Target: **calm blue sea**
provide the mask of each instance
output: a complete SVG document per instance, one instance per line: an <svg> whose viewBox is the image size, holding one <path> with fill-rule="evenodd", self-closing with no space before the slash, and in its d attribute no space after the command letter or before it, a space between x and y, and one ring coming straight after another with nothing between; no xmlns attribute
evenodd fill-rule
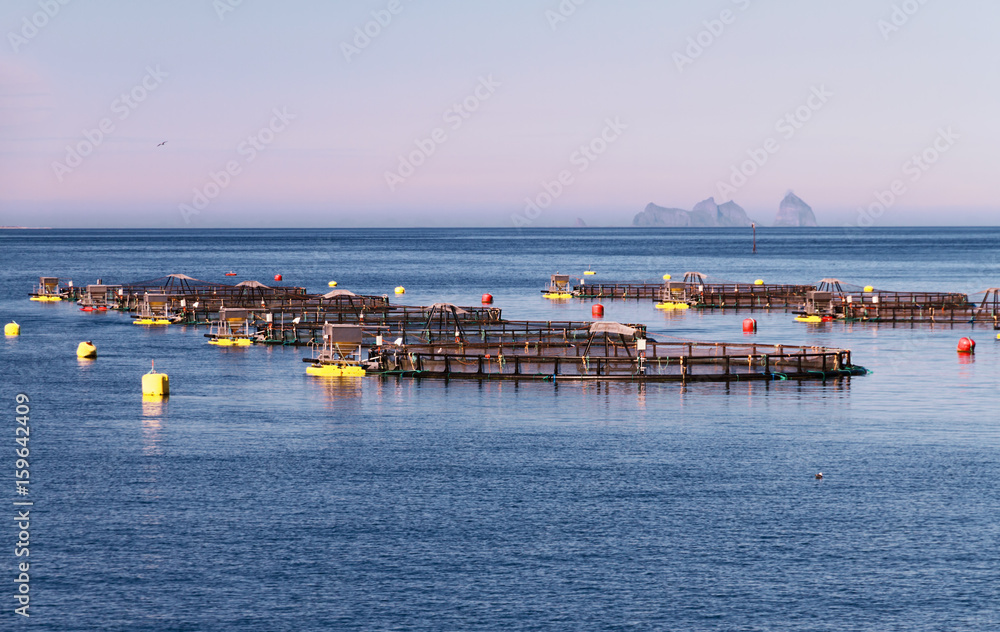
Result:
<svg viewBox="0 0 1000 632"><path fill-rule="evenodd" d="M589 319L591 302L547 302L538 292L551 274L597 270L596 280L654 279L696 270L724 280L814 283L825 277L892 290L978 291L1000 285L1000 229L761 229L756 256L744 230L571 229L567 230L394 230L0 231L0 322L19 321L23 335L0 340L0 470L4 551L0 568L0 627L6 630L437 630L1000 631L1000 339L983 327L796 323L786 311L757 312L759 341L847 347L872 374L847 381L677 385L440 382L385 379L324 381L304 375L306 350L289 347L215 349L195 327L140 328L118 313L82 313L74 305L28 302L28 293L40 275L116 283L180 273L211 281L272 280L324 292L330 280L358 293L390 294L398 284L408 291L395 302L476 304L489 291L508 318ZM15 615L14 494L14 396L21 391L31 397L30 621ZM606 302L606 320L646 323L660 338L741 341L744 312L664 314L645 302ZM170 376L172 396L163 404L142 403L139 380L152 361ZM100 355L93 363L78 362L73 351L81 340L94 340ZM956 340L971 333L979 344L973 359L956 355Z"/></svg>

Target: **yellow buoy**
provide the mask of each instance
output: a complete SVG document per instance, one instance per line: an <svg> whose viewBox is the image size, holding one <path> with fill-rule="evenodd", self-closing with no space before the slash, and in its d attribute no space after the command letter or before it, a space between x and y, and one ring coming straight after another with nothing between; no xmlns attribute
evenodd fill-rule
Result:
<svg viewBox="0 0 1000 632"><path fill-rule="evenodd" d="M362 367L354 365L345 365L328 364L324 365L312 365L308 367L306 371L307 375L319 377L362 377L366 375L365 371Z"/></svg>
<svg viewBox="0 0 1000 632"><path fill-rule="evenodd" d="M586 276L591 275L596 275L596 272L591 270L588 270L584 272L585 277Z"/></svg>
<svg viewBox="0 0 1000 632"><path fill-rule="evenodd" d="M7 336L18 336L20 332L20 325L17 323L12 321L11 323L7 323L4 327L4 334Z"/></svg>
<svg viewBox="0 0 1000 632"><path fill-rule="evenodd" d="M328 287L335 287L337 286L337 282L335 281L329 281L328 283Z"/></svg>
<svg viewBox="0 0 1000 632"><path fill-rule="evenodd" d="M655 308L660 309L670 310L674 310L678 309L681 310L690 308L689 304L681 302L664 302L655 304Z"/></svg>
<svg viewBox="0 0 1000 632"><path fill-rule="evenodd" d="M668 281L673 277L669 274L664 274L662 277L663 280Z"/></svg>
<svg viewBox="0 0 1000 632"><path fill-rule="evenodd" d="M95 345L90 341L83 341L85 342L80 342L77 348L77 358L92 359L97 357L97 350Z"/></svg>
<svg viewBox="0 0 1000 632"><path fill-rule="evenodd" d="M754 285L761 286L759 285L764 285L764 281L761 279L757 279L754 281Z"/></svg>
<svg viewBox="0 0 1000 632"><path fill-rule="evenodd" d="M169 395L169 379L167 374L155 372L155 363L149 373L143 375L142 380L142 388L144 396L157 397L165 397Z"/></svg>
<svg viewBox="0 0 1000 632"><path fill-rule="evenodd" d="M874 290L873 286L869 285L865 286L863 291L866 292L873 292Z"/></svg>
<svg viewBox="0 0 1000 632"><path fill-rule="evenodd" d="M406 289L402 286L397 286L394 291L397 294L404 294Z"/></svg>
<svg viewBox="0 0 1000 632"><path fill-rule="evenodd" d="M795 320L799 322L810 323L822 323L822 317L815 315L802 315L796 317Z"/></svg>

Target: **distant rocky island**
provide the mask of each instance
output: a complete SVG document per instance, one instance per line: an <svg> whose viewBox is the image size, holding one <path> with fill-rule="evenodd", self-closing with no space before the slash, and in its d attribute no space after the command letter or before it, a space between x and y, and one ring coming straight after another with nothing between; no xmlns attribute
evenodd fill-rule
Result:
<svg viewBox="0 0 1000 632"><path fill-rule="evenodd" d="M816 227L817 223L812 208L792 192L788 192L785 197L780 203L778 212L774 224L775 227Z"/></svg>
<svg viewBox="0 0 1000 632"><path fill-rule="evenodd" d="M749 227L754 222L747 215L744 209L732 201L717 205L713 196L698 203L689 211L685 209L662 207L650 202L641 213L634 215L632 225L639 227ZM775 227L816 227L817 223L811 207L790 191L781 202L774 223Z"/></svg>
<svg viewBox="0 0 1000 632"><path fill-rule="evenodd" d="M713 196L696 204L691 211L675 208L662 207L652 203L648 204L643 211L635 215L632 226L679 227L748 227L753 223L742 207L731 201L717 206Z"/></svg>

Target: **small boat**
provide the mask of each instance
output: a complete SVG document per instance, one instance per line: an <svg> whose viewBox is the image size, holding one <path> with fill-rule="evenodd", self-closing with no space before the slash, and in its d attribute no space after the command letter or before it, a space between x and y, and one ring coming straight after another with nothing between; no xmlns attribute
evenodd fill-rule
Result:
<svg viewBox="0 0 1000 632"><path fill-rule="evenodd" d="M816 315L799 315L794 320L799 322L808 323L819 323L823 322L823 317Z"/></svg>
<svg viewBox="0 0 1000 632"><path fill-rule="evenodd" d="M233 271L229 271L224 274L226 276L237 276L237 273Z"/></svg>
<svg viewBox="0 0 1000 632"><path fill-rule="evenodd" d="M133 321L133 325L170 325L174 323L174 321L168 319L160 318L139 318Z"/></svg>
<svg viewBox="0 0 1000 632"><path fill-rule="evenodd" d="M340 364L324 364L318 363L307 367L306 371L307 375L318 377L362 377L366 375L365 369L357 365L344 363Z"/></svg>

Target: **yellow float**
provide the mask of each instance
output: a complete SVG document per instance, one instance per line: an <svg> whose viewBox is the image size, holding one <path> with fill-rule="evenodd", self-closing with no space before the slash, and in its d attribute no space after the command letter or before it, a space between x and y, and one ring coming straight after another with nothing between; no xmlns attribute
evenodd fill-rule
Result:
<svg viewBox="0 0 1000 632"><path fill-rule="evenodd" d="M83 359L93 359L97 357L97 350L92 341L86 341L84 342L80 342L77 348L77 357Z"/></svg>
<svg viewBox="0 0 1000 632"><path fill-rule="evenodd" d="M564 292L550 292L543 294L543 297L549 299L566 299L573 298L572 293Z"/></svg>
<svg viewBox="0 0 1000 632"><path fill-rule="evenodd" d="M17 322L7 323L4 327L4 332L5 336L19 336L20 330L20 326Z"/></svg>
<svg viewBox="0 0 1000 632"><path fill-rule="evenodd" d="M690 305L686 303L680 302L664 302L660 303L655 303L655 309L674 310L678 310L689 309Z"/></svg>

